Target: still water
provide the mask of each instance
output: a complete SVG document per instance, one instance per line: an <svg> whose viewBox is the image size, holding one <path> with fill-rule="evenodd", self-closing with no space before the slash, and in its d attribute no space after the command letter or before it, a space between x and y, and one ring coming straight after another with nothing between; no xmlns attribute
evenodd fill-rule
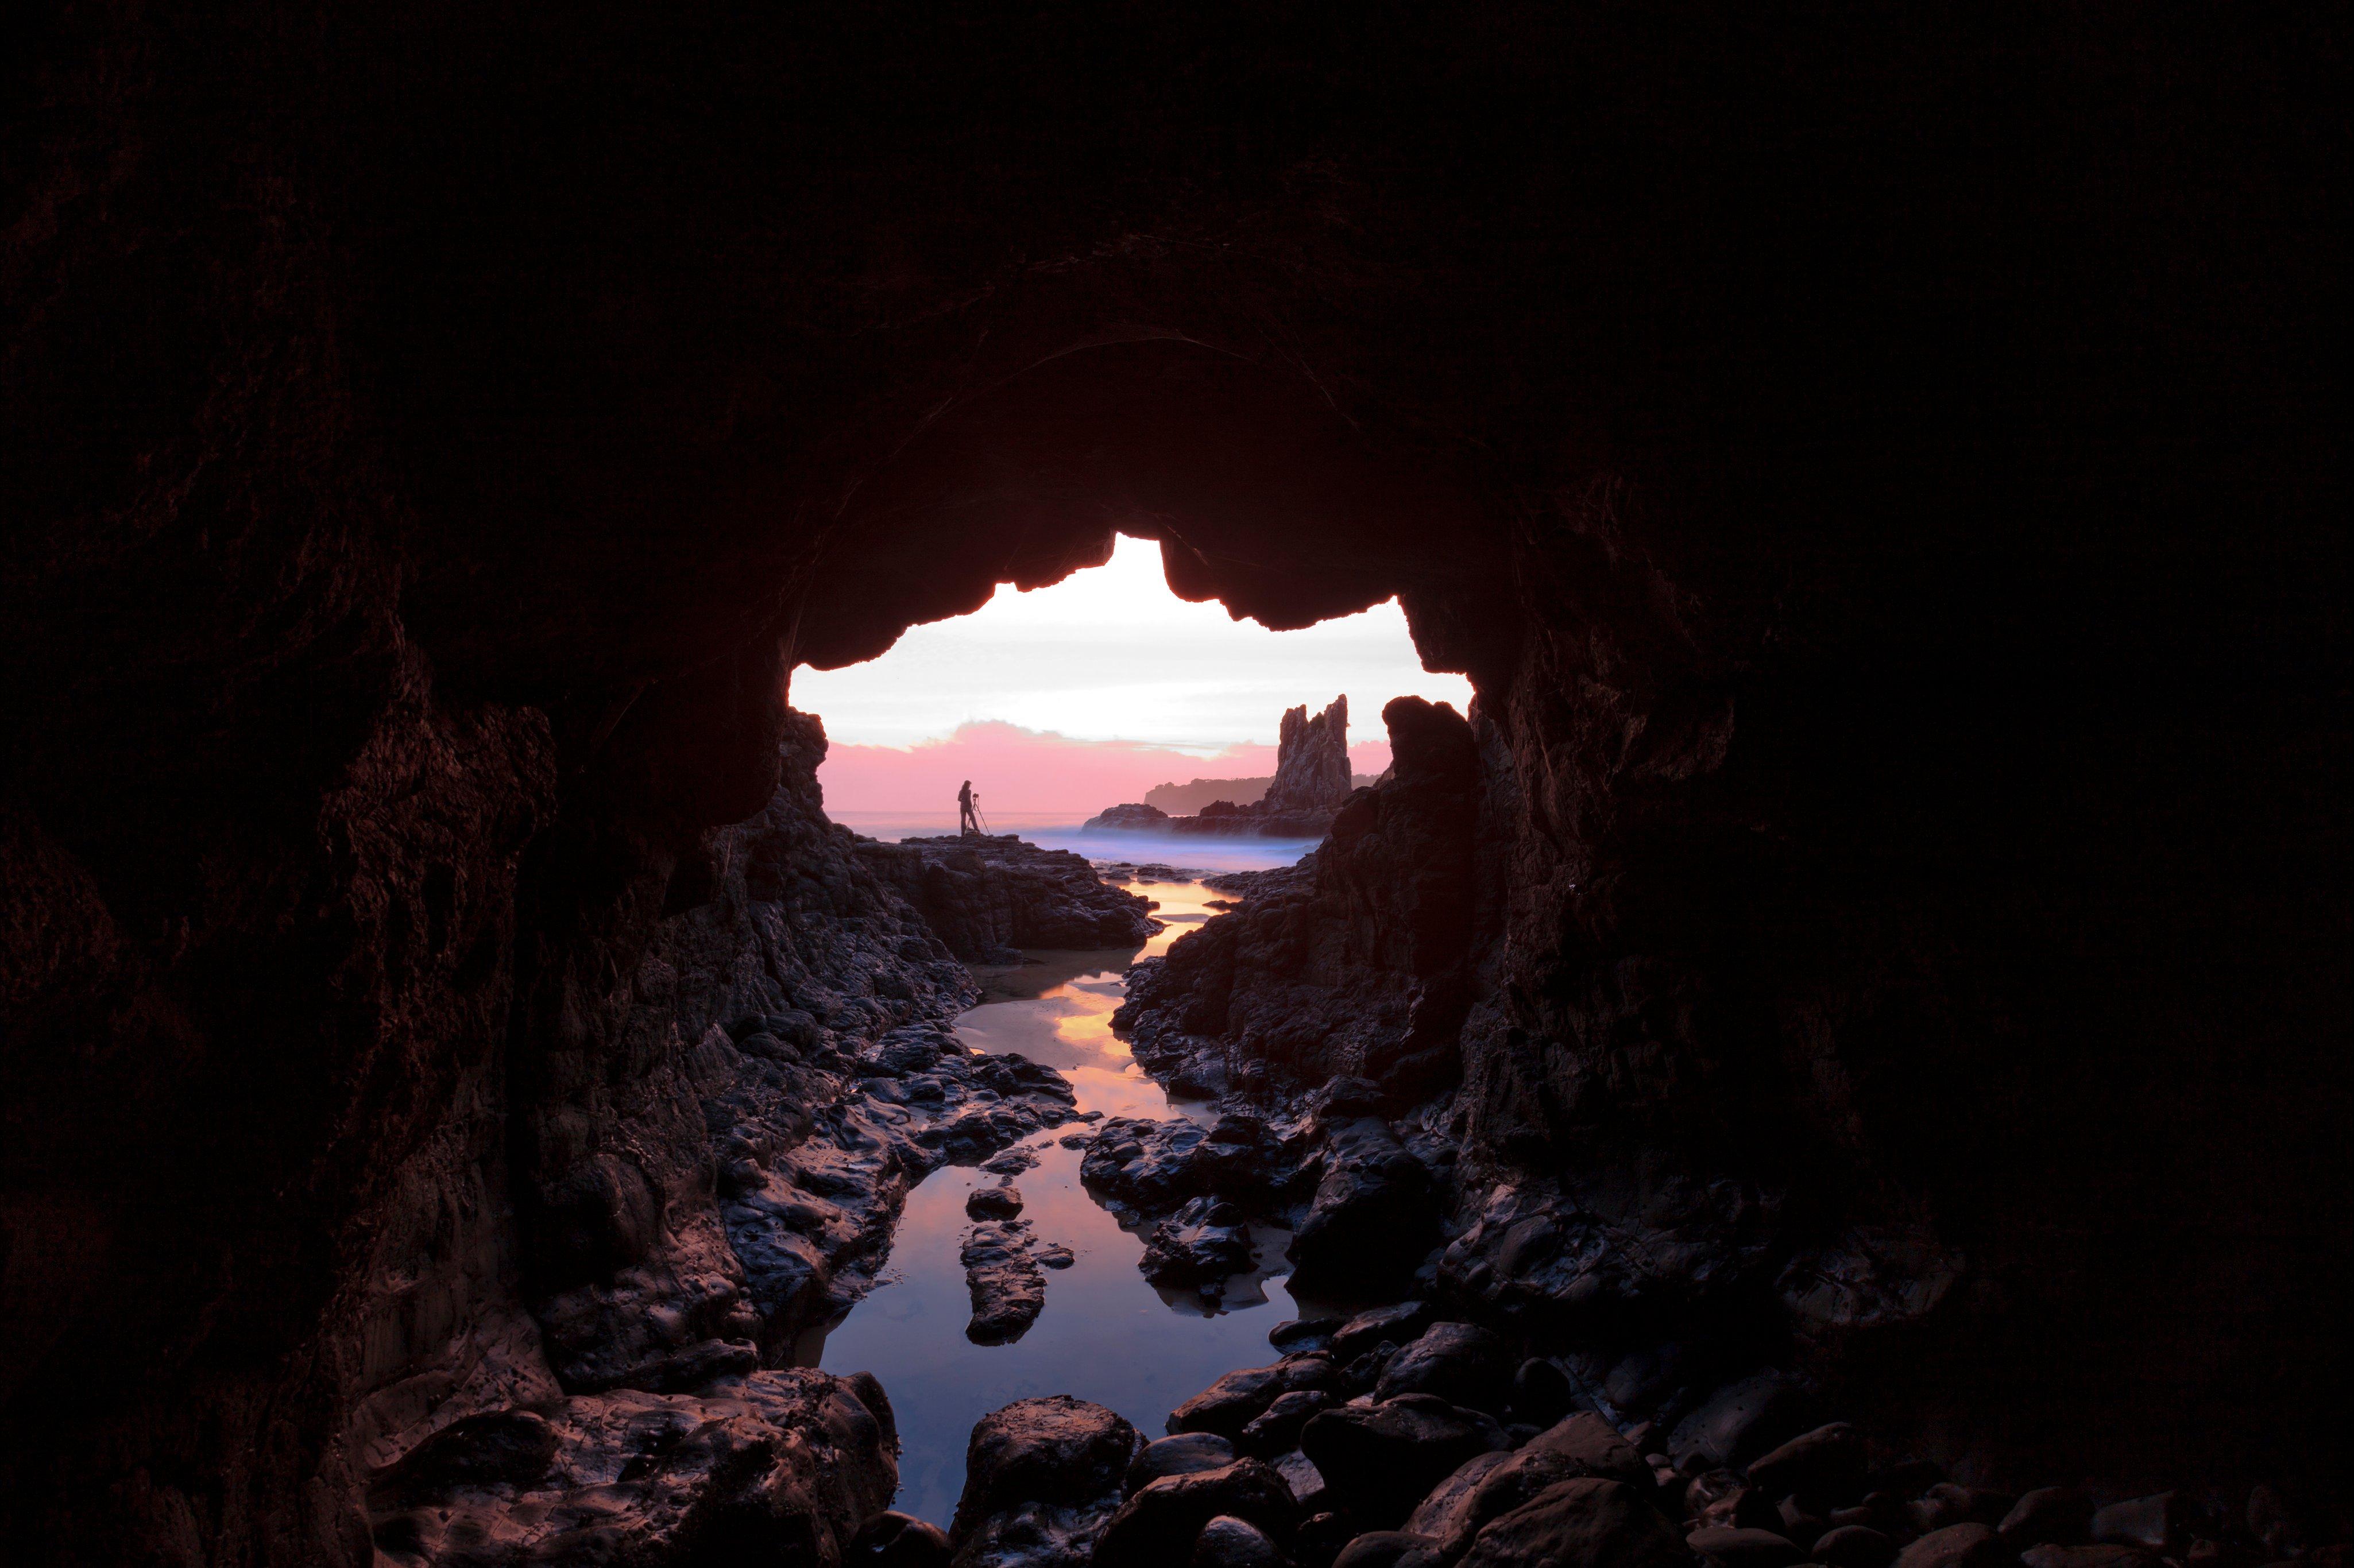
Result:
<svg viewBox="0 0 2354 1568"><path fill-rule="evenodd" d="M1047 1271L1045 1308L1025 1336L1011 1345L976 1346L964 1337L970 1306L959 1253L967 1192L998 1178L971 1169L944 1168L911 1192L884 1279L833 1328L812 1334L797 1359L835 1372L875 1372L889 1392L904 1446L897 1508L946 1526L962 1486L966 1439L975 1420L1006 1403L1030 1396L1066 1393L1114 1408L1150 1436L1161 1436L1167 1412L1226 1372L1275 1360L1265 1335L1280 1319L1305 1315L1285 1288L1284 1231L1259 1230L1259 1277L1230 1281L1222 1309L1213 1311L1193 1292L1161 1292L1137 1270L1143 1243L1087 1196L1079 1181L1080 1152L1055 1140L1078 1124L1029 1140L1041 1163L1013 1179L1039 1244L1065 1243L1077 1256L1072 1268ZM1207 1106L1173 1101L1138 1068L1109 1026L1130 958L1153 955L1215 913L1205 906L1217 894L1193 882L1137 885L1170 924L1139 953L1042 954L1049 965L1017 972L1038 995L985 1002L959 1020L960 1037L979 1051L1015 1051L1063 1072L1075 1087L1080 1110L1152 1118L1209 1114Z"/></svg>

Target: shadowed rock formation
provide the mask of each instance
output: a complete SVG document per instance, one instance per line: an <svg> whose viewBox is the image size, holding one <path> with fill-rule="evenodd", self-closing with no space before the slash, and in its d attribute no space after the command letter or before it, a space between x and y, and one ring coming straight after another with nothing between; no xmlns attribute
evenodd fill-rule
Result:
<svg viewBox="0 0 2354 1568"><path fill-rule="evenodd" d="M1271 814L1304 814L1335 810L1352 789L1349 764L1347 698L1340 695L1321 713L1310 718L1305 705L1286 711L1280 724L1277 773L1260 804Z"/></svg>
<svg viewBox="0 0 2354 1568"><path fill-rule="evenodd" d="M165 1L37 16L7 64L0 560L0 1428L13 1548L30 1560L345 1565L369 1560L370 1485L433 1429L540 1398L706 1400L708 1393L560 1389L578 1304L640 1288L682 1309L599 1372L664 1383L714 1370L767 1330L732 1275L707 1105L778 1068L773 1102L857 1148L864 1111L728 1033L757 1011L863 1060L946 998L947 957L813 828L746 830L778 796L791 670L873 657L908 628L1105 559L1115 524L1158 540L1173 588L1280 629L1400 598L1425 662L1472 680L1472 919L1460 964L1379 897L1361 940L1298 927L1374 982L1372 1001L1268 1069L1411 1037L1442 973L1468 975L1448 1119L1392 1133L1483 1218L1448 1270L1472 1296L1553 1269L1572 1308L1745 1294L1879 1429L1948 1461L2052 1473L2347 1471L2349 779L2341 333L2342 43L2326 13L2083 7L2009 14L1559 7L1217 14L1121 5L908 15L861 7L390 7L340 13ZM1673 1348L1596 1323L1596 1386L1681 1386ZM707 976L668 957L679 921L738 919L775 954ZM732 1551L831 1553L876 1475ZM1566 1507L1499 1546L1498 1563L1536 1552Z"/></svg>
<svg viewBox="0 0 2354 1568"><path fill-rule="evenodd" d="M864 863L899 892L957 957L986 964L1017 961L1019 948L1096 949L1141 946L1161 925L1150 917L1146 898L1104 883L1084 857L1070 852L1039 849L1013 835L914 838L895 844L862 841L857 851Z"/></svg>
<svg viewBox="0 0 2354 1568"><path fill-rule="evenodd" d="M1168 832L1185 836L1320 838L1332 823L1333 814L1353 788L1348 756L1346 697L1344 694L1312 719L1304 705L1286 711L1281 720L1277 772L1260 795L1247 800L1215 799L1202 804L1193 814L1172 816L1153 804L1129 803L1113 807L1087 820L1082 831Z"/></svg>

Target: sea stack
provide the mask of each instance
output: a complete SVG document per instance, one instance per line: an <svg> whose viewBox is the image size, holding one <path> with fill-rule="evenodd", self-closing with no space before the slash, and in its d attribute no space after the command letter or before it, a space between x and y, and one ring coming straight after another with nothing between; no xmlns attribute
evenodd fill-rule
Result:
<svg viewBox="0 0 2354 1568"><path fill-rule="evenodd" d="M1082 832L1163 832L1193 836L1321 839L1353 787L1349 755L1347 698L1342 694L1312 718L1305 704L1286 711L1280 724L1276 773L1262 800L1244 804L1216 800L1190 816L1170 816L1149 805L1135 802L1109 808L1085 822Z"/></svg>

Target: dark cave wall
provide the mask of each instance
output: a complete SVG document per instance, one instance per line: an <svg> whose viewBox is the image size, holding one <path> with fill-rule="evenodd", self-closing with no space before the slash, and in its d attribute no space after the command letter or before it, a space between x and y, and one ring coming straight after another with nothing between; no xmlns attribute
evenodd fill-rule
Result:
<svg viewBox="0 0 2354 1568"><path fill-rule="evenodd" d="M2002 1324L1857 1362L1933 1401L2044 1340L2115 1347L2052 1403L2149 1450L2265 1442L2331 1455L2347 1229L2344 568L2339 326L2342 48L2325 20L1914 13L1874 19L1406 11L1333 35L1307 12L1182 19L1119 6L951 23L493 8L372 15L139 5L37 15L7 69L0 652L7 1429L12 1502L59 1556L266 1563L355 1560L355 1476L426 1405L501 1394L543 1224L664 1063L627 1028L627 984L708 839L771 799L787 668L870 657L906 626L1099 558L1113 523L1160 536L1179 590L1289 626L1402 593L1426 660L1476 680L1499 941L1482 956L1463 1056L1479 1148L1502 1170L1654 1159L1828 1194L1826 1233L1852 1211L1934 1224L2021 1305Z"/></svg>

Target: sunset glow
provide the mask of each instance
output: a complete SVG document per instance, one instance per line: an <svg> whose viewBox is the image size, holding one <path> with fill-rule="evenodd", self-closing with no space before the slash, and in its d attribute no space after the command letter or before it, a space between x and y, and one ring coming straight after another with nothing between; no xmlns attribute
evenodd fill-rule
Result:
<svg viewBox="0 0 2354 1568"><path fill-rule="evenodd" d="M1338 694L1349 696L1355 770L1378 773L1389 759L1379 712L1390 698L1410 694L1467 708L1471 690L1465 677L1423 671L1397 603L1287 633L1232 619L1219 603L1185 603L1167 588L1154 544L1121 537L1111 562L1033 593L1004 587L976 614L912 629L882 658L836 672L796 671L792 704L822 717L833 747L821 777L832 808L889 810L947 800L962 778L987 779L990 796L1008 809L1096 810L1165 781L1269 773L1281 712L1303 703L1319 711Z"/></svg>

